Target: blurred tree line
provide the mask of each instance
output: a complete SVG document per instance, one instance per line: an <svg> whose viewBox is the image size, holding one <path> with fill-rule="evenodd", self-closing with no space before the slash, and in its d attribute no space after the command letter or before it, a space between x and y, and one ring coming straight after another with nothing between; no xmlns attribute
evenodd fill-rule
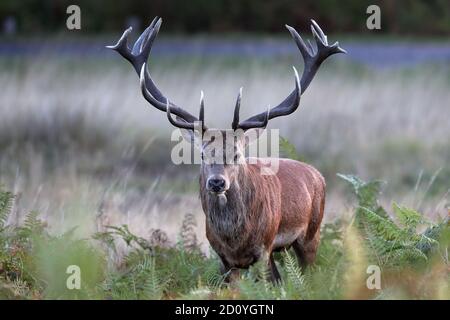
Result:
<svg viewBox="0 0 450 320"><path fill-rule="evenodd" d="M259 32L281 32L285 23L301 28L308 27L309 19L314 18L328 30L335 32L352 32L357 33L366 32L367 7L373 3L381 7L381 30L376 32L403 34L450 34L450 0L404 0L400 1L388 0L350 0L346 1L318 0L173 0L128 0L124 1L98 0L0 0L0 19L5 29L5 21L19 33L54 32L65 29L67 16L66 9L70 4L76 4L81 7L82 31L91 33L106 32L116 32L131 24L142 28L156 15L163 17L165 21L164 30L183 33L244 31Z"/></svg>

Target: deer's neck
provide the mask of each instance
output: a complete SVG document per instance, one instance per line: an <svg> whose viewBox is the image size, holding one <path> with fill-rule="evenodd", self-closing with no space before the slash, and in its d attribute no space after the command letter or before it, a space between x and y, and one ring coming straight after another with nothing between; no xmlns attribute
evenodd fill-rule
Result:
<svg viewBox="0 0 450 320"><path fill-rule="evenodd" d="M254 189L252 181L247 174L246 165L239 168L239 175L231 182L230 187L224 195L226 197L226 201L219 196L209 193L204 187L205 177L200 176L200 192L202 203L206 216L207 222L211 229L223 240L231 246L238 238L242 239L248 217L247 214L251 201L254 197Z"/></svg>

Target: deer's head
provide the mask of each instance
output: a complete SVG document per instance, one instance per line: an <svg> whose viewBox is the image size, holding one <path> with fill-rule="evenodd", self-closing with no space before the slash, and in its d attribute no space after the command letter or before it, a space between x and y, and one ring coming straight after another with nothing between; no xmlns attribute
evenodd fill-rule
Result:
<svg viewBox="0 0 450 320"><path fill-rule="evenodd" d="M242 88L239 92L235 106L232 124L230 130L208 129L204 124L204 105L203 92L201 95L199 116L197 117L176 105L163 95L157 87L149 74L146 64L154 41L159 31L162 22L161 18L156 17L149 26L136 41L131 50L128 46L127 42L131 27L126 30L116 45L107 47L118 52L131 63L136 71L140 76L140 84L142 93L145 99L156 108L166 113L169 121L172 125L181 129L185 138L199 148L202 156L202 175L204 184L203 188L209 192L218 196L223 196L236 180L241 170L245 170L244 149L250 137L257 137L256 131L265 128L271 119L293 113L299 106L301 94L306 90L322 62L332 54L345 52L338 44L328 45L327 37L313 19L311 27L316 46L313 46L309 41L305 43L299 34L291 27L286 25L294 40L304 60L304 68L301 80L294 66L295 82L295 88L283 101L276 106L240 122L239 116L242 94Z"/></svg>

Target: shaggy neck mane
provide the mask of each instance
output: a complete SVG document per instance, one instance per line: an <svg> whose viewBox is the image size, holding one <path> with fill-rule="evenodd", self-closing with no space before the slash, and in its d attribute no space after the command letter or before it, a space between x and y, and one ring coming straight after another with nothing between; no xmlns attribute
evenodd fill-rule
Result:
<svg viewBox="0 0 450 320"><path fill-rule="evenodd" d="M230 187L225 194L226 198L226 203L222 204L218 196L210 193L204 188L206 179L202 170L200 177L200 194L203 206L207 216L207 222L224 241L232 245L236 240L245 230L247 224L248 218L247 212L251 211L247 204L252 204L256 192L251 169L247 164L239 165L239 170L236 178L230 182Z"/></svg>

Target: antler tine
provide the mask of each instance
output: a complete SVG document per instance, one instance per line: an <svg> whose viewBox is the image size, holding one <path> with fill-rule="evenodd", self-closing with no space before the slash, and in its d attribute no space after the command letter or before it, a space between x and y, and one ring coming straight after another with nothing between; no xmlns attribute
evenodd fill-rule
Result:
<svg viewBox="0 0 450 320"><path fill-rule="evenodd" d="M327 37L320 27L313 18L312 20L311 18L311 29L314 35L315 32L321 39L324 43L326 45L328 45L327 38Z"/></svg>
<svg viewBox="0 0 450 320"><path fill-rule="evenodd" d="M111 49L116 51L120 54L126 59L132 63L133 57L128 47L128 37L132 30L132 27L128 27L123 33L115 45L106 46L106 48Z"/></svg>
<svg viewBox="0 0 450 320"><path fill-rule="evenodd" d="M260 124L273 118L293 113L298 107L300 103L301 93L301 87L298 73L295 67L293 66L294 73L295 77L295 87L292 93L282 102L277 106L269 110L268 109L268 113L264 112L254 116L248 119L241 123L239 123L238 127L245 130L249 129L256 125L255 127L261 127ZM266 123L264 127L268 124Z"/></svg>
<svg viewBox="0 0 450 320"><path fill-rule="evenodd" d="M115 45L105 47L116 51L120 54L132 64L138 74L139 74L142 66L147 60L151 50L154 41L159 31L162 22L162 18L155 17L149 26L144 31L136 41L132 49L129 48L128 43L128 38L132 30L132 26L126 29L121 37Z"/></svg>
<svg viewBox="0 0 450 320"><path fill-rule="evenodd" d="M300 81L298 81L298 75L296 70L294 67L294 71L296 75L296 87L280 104L270 110L269 116L269 120L281 116L287 115L293 112L297 109L300 102L300 97L307 88L314 77L321 64L330 56L337 53L346 53L346 51L340 47L337 41L333 45L329 45L326 35L315 21L311 19L311 30L316 43L315 47L308 41L306 44L305 42L295 29L287 25L286 26L297 46L302 56L304 63L304 69ZM251 123L255 121L263 121L265 115L265 111L248 119L238 126L243 127L248 127L247 123Z"/></svg>
<svg viewBox="0 0 450 320"><path fill-rule="evenodd" d="M307 58L313 55L313 54L311 50L311 45L308 40L308 43L309 47L307 46L302 38L294 28L286 24L286 27L290 33L294 40L304 60L309 59Z"/></svg>
<svg viewBox="0 0 450 320"><path fill-rule="evenodd" d="M286 26L294 40L304 60L304 69L301 80L302 93L306 90L322 62L330 56L337 53L347 53L344 49L340 48L338 42L335 42L332 46L328 45L327 37L317 23L313 20L311 20L311 29L316 45L315 49L308 40L309 48L308 48L302 38L295 29L287 25Z"/></svg>
<svg viewBox="0 0 450 320"><path fill-rule="evenodd" d="M158 33L163 20L156 17L155 17L150 24L144 31L136 41L131 51L134 55L138 55L142 52L143 54L144 49L147 48L151 48L152 44L149 45L151 46L147 46L149 38L149 34L155 29L154 35L152 40L152 42ZM142 55L145 56L145 54Z"/></svg>
<svg viewBox="0 0 450 320"><path fill-rule="evenodd" d="M148 60L154 41L159 32L162 22L162 18L155 17L148 28L143 32L134 45L132 51L136 57L136 61L133 65L138 73L141 70L136 68L140 68ZM146 70L145 77L146 85L149 89L149 90L155 98L162 102L166 101L166 98L157 87L149 74L148 70ZM171 106L175 106L172 102Z"/></svg>
<svg viewBox="0 0 450 320"><path fill-rule="evenodd" d="M243 88L241 87L238 94L236 102L234 111L234 115L232 124L232 128L233 130L237 130L239 126L239 121L240 107L242 96L242 94Z"/></svg>
<svg viewBox="0 0 450 320"><path fill-rule="evenodd" d="M206 127L204 121L204 94L203 90L201 90L200 101L199 121L201 122L202 130L205 130Z"/></svg>
<svg viewBox="0 0 450 320"><path fill-rule="evenodd" d="M161 111L167 111L166 104L169 99L166 98L157 87L153 81L147 69L146 64L153 45L162 23L162 19L158 17L155 17L148 27L142 33L136 41L131 50L128 45L128 37L132 30L131 27L126 30L115 45L106 47L116 51L132 64L135 70L140 77L140 82L142 93L148 102ZM183 120L187 123L192 123L198 120L196 117L173 103L169 102L171 108L171 112Z"/></svg>

